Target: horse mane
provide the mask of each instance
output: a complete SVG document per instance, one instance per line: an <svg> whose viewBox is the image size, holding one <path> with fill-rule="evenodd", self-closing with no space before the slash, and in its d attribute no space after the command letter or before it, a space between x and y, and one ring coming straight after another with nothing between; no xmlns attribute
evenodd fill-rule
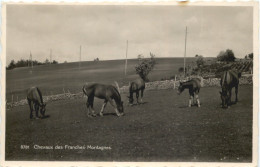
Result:
<svg viewBox="0 0 260 167"><path fill-rule="evenodd" d="M182 84L186 84L190 83L193 79L190 79L190 80L183 82L182 83Z"/></svg>
<svg viewBox="0 0 260 167"><path fill-rule="evenodd" d="M120 95L120 90L119 85L117 81L114 81L114 82L116 86L117 90L119 93Z"/></svg>

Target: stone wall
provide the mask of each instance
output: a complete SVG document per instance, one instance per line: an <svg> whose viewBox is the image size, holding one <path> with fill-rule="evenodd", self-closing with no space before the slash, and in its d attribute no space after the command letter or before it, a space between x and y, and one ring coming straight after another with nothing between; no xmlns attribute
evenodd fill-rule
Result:
<svg viewBox="0 0 260 167"><path fill-rule="evenodd" d="M148 91L146 90L171 89L176 89L179 85L180 81L170 80L166 80L164 81L158 81L150 82L146 83L146 87L145 90ZM47 102L60 100L71 99L82 98L84 93L80 92L75 94L68 93L60 94L49 96L43 96L43 101L47 103ZM220 87L220 79L218 78L214 78L202 79L201 77L201 83L202 87L209 87L216 86ZM253 84L252 75L247 75L243 76L239 79L240 85ZM22 100L17 102L11 103L6 103L6 107L9 108L17 106L25 105L27 104L27 100L25 99ZM120 88L120 93L128 93L129 91L129 86L124 86ZM183 81L187 81L185 80L180 80Z"/></svg>

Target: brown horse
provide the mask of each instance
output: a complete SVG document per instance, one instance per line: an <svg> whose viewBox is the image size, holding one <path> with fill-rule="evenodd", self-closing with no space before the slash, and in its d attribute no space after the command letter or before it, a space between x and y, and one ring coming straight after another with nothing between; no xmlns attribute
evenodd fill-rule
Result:
<svg viewBox="0 0 260 167"><path fill-rule="evenodd" d="M92 116L96 116L93 106L94 101L94 97L101 98L99 99L104 99L104 103L101 110L99 114L101 116L103 116L103 112L105 107L108 101L115 109L117 116L121 116L124 115L123 102L121 101L121 97L119 92L116 87L112 85L108 85L96 83L86 83L83 87L83 92L88 98L86 105L87 105L88 112L88 116ZM90 107L92 111L92 115L90 113Z"/></svg>
<svg viewBox="0 0 260 167"><path fill-rule="evenodd" d="M192 102L192 98L194 103L194 94L197 102L198 107L200 107L200 102L199 97L198 95L201 87L200 80L201 79L195 78L193 79L192 79L188 81L184 82L180 82L180 84L178 88L177 93L180 95L185 89L189 89L190 98L189 101L189 107L191 107Z"/></svg>
<svg viewBox="0 0 260 167"><path fill-rule="evenodd" d="M142 102L143 94L145 87L145 83L143 79L139 78L133 81L129 84L129 97L128 95L129 100L129 104L133 104L134 98L133 99L133 94L136 93L136 96L137 102L139 105L139 99L138 101L139 95L139 91L141 91L141 104Z"/></svg>
<svg viewBox="0 0 260 167"><path fill-rule="evenodd" d="M30 119L34 118L33 117L33 110L35 110L36 114L36 118L37 120L39 118L38 113L40 107L40 112L42 116L43 117L44 117L46 108L45 109L46 105L47 104L43 103L42 94L40 90L38 89L40 88L35 87L31 87L27 92L27 99L30 109Z"/></svg>
<svg viewBox="0 0 260 167"><path fill-rule="evenodd" d="M224 71L223 75L222 73L220 84L221 84L222 91L220 91L220 95L222 103L222 108L228 108L231 104L232 88L235 87L236 98L235 101L236 103L238 100L238 96L237 98L238 92L239 78L241 77L241 73L233 70L227 70L229 71Z"/></svg>

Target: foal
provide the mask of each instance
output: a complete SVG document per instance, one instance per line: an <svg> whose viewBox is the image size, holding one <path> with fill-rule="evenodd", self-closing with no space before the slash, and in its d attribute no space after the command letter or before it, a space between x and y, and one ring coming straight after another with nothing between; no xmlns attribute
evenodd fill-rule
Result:
<svg viewBox="0 0 260 167"><path fill-rule="evenodd" d="M188 81L184 82L180 82L180 85L177 91L178 94L180 95L185 89L189 89L190 98L189 101L189 107L191 107L192 100L192 98L194 102L194 94L197 102L198 107L200 107L200 102L199 97L198 95L201 87L200 80L201 79L195 78L193 79L192 79Z"/></svg>

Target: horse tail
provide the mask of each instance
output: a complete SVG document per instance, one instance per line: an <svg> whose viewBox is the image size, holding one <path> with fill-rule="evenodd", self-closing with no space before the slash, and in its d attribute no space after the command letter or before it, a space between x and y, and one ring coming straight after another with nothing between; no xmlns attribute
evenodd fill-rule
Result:
<svg viewBox="0 0 260 167"><path fill-rule="evenodd" d="M120 91L119 85L117 81L114 81L114 82L119 93L120 94L121 94Z"/></svg>
<svg viewBox="0 0 260 167"><path fill-rule="evenodd" d="M224 74L224 78L222 79L225 79L221 82L223 82L222 85L222 86L227 84L227 79L228 71L225 71Z"/></svg>
<svg viewBox="0 0 260 167"><path fill-rule="evenodd" d="M39 103L40 101L40 105L41 107L44 103L43 102L42 94L38 87L36 87L37 92L39 100L38 98Z"/></svg>
<svg viewBox="0 0 260 167"><path fill-rule="evenodd" d="M131 90L132 85L130 81L129 83L129 91L131 91Z"/></svg>
<svg viewBox="0 0 260 167"><path fill-rule="evenodd" d="M83 89L83 97L86 97L87 96L87 92L86 89L87 83L83 86L82 91Z"/></svg>

